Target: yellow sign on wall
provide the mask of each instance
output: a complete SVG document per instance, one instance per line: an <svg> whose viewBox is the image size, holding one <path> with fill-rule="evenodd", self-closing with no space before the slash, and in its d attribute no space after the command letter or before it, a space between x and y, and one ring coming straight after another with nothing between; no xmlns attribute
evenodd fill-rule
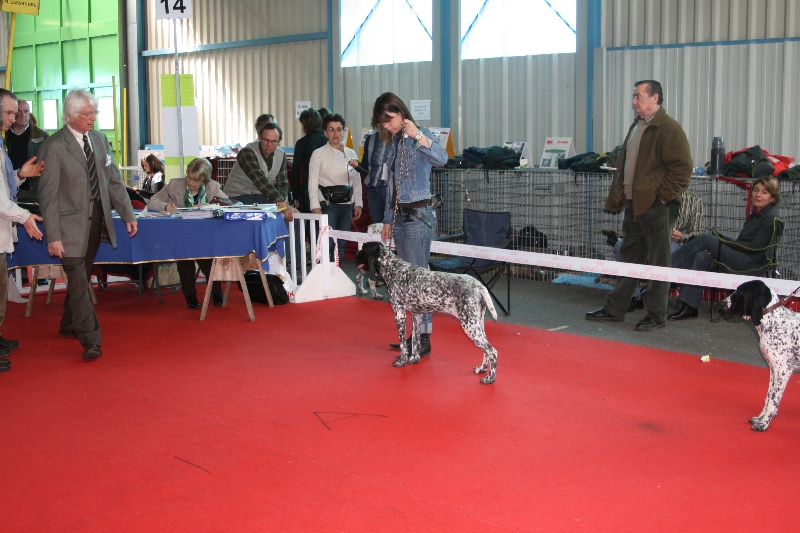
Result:
<svg viewBox="0 0 800 533"><path fill-rule="evenodd" d="M40 7L40 0L2 0L0 4L0 10L10 12L38 16Z"/></svg>

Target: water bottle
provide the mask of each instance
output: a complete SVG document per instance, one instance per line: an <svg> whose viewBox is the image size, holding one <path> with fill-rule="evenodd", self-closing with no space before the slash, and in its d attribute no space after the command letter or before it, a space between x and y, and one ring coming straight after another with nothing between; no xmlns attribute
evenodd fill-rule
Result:
<svg viewBox="0 0 800 533"><path fill-rule="evenodd" d="M725 154L724 141L722 137L714 137L712 141L711 160L710 158L709 174L714 175L720 175L724 173L724 156Z"/></svg>

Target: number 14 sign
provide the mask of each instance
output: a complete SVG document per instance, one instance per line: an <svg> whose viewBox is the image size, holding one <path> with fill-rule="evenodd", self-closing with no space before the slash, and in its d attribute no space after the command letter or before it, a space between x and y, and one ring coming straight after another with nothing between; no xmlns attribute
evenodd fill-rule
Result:
<svg viewBox="0 0 800 533"><path fill-rule="evenodd" d="M156 10L156 16L157 20L168 19L175 19L192 18L192 0L155 0Z"/></svg>

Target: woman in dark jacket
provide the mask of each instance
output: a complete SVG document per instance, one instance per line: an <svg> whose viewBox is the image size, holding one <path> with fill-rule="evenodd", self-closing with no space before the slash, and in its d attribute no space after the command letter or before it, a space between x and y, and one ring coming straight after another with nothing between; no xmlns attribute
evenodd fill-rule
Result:
<svg viewBox="0 0 800 533"><path fill-rule="evenodd" d="M767 256L762 252L747 253L748 249L754 250L764 248L771 244L775 227L775 220L778 216L774 206L780 201L780 192L778 182L774 177L768 176L755 179L751 193L751 213L746 219L739 235L735 240L735 247L720 245L720 240L715 234L705 233L691 240L671 256L672 267L710 272L713 260L717 260L736 272L755 272L766 266ZM703 286L683 285L678 296L679 310L667 317L671 320L680 320L697 317L703 290Z"/></svg>
<svg viewBox="0 0 800 533"><path fill-rule="evenodd" d="M299 120L303 130L304 136L297 141L295 145L290 179L292 195L295 207L303 213L310 213L308 190L308 175L311 156L314 151L329 142L322 130L322 120L318 111L314 109L307 109L301 113Z"/></svg>

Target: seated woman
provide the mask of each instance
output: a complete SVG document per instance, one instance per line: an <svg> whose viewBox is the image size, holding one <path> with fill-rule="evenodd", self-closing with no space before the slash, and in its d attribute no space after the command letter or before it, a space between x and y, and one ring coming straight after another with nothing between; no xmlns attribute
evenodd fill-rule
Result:
<svg viewBox="0 0 800 533"><path fill-rule="evenodd" d="M162 163L155 154L151 153L141 160L141 166L146 176L141 186L140 194L146 198L149 198L162 189L165 185L164 169Z"/></svg>
<svg viewBox="0 0 800 533"><path fill-rule="evenodd" d="M756 271L766 265L764 253L751 255L724 245L720 247L720 240L716 235L705 233L690 241L671 255L672 267L702 271L710 271L713 258L738 271ZM746 219L739 235L734 242L745 247L754 249L768 247L773 237L775 219L778 215L774 207L780 200L780 192L778 182L774 177L767 176L756 179L751 192L751 213ZM698 309L702 296L703 286L683 285L678 296L679 310L667 317L671 320L680 320L698 317Z"/></svg>
<svg viewBox="0 0 800 533"><path fill-rule="evenodd" d="M191 207L210 203L216 197L227 198L217 182L211 180L212 166L210 162L203 158L198 158L191 161L186 167L186 178L173 179L162 189L152 197L148 205L148 210L157 211L174 211L180 207ZM196 275L195 266L195 260L177 260L176 264L181 283L182 290L189 308L200 308L196 293L195 280ZM214 282L212 289L212 296L213 304L218 307L222 305L223 301L220 282ZM196 259L197 263L207 279L209 278L212 259Z"/></svg>

